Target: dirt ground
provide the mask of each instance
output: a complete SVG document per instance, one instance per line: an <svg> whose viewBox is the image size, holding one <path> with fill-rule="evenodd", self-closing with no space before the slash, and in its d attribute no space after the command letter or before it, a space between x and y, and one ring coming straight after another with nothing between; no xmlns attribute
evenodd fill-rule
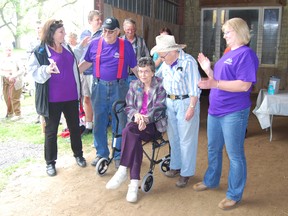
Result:
<svg viewBox="0 0 288 216"><path fill-rule="evenodd" d="M71 216L85 216L90 215L103 216L150 215L161 216L188 215L205 216L216 215L275 216L288 216L288 146L287 117L275 117L273 128L273 141L269 142L269 132L261 129L255 115L251 113L245 145L248 169L248 176L246 188L242 200L236 209L228 211L223 211L216 206L224 198L227 187L228 161L225 153L221 183L218 189L201 192L193 192L192 185L200 181L207 167L207 151L206 126L207 102L205 98L201 102L202 109L196 175L190 179L189 184L186 188L180 189L175 186L177 179L171 179L164 176L159 170L159 166L155 167L153 188L150 193L145 193L140 190L138 202L134 204L128 203L125 198L127 190L128 180L118 190L112 191L105 190L105 184L115 172L114 165L110 166L106 174L101 177L97 175L94 168L90 164L95 155L94 150L84 154L89 164L86 168L81 168L76 165L74 158L70 155L62 155L58 158L56 166L58 173L56 177L47 177L45 170L45 164L43 160L32 164L23 169L19 169L12 177L5 190L0 193L0 216L52 216L56 215ZM148 170L149 161L144 157L142 172L143 177ZM160 154L166 155L168 148L162 148ZM253 96L254 103L257 96Z"/></svg>

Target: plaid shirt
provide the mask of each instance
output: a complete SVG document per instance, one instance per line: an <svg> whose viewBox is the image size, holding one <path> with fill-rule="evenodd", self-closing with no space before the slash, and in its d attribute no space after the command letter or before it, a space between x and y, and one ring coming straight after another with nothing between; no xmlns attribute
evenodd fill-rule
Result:
<svg viewBox="0 0 288 216"><path fill-rule="evenodd" d="M139 113L142 107L143 96L144 92L144 84L138 79L134 80L130 83L130 87L126 96L126 104L125 111L126 113L128 118L128 122L134 121L133 120L133 118L136 113ZM166 97L166 93L163 87L162 83L162 79L154 76L152 79L150 89L148 94L147 111L148 109L147 115L150 123L154 122L154 119L152 115L154 109L160 107L166 107L165 102ZM163 118L156 122L156 127L159 132L163 132L166 131L167 125L167 119ZM161 113L155 115L155 117L159 116L160 114Z"/></svg>
<svg viewBox="0 0 288 216"><path fill-rule="evenodd" d="M137 58L137 60L142 57L148 57L150 56L149 51L145 42L143 38L139 36L135 35L133 42L131 43L132 45ZM128 40L125 35L122 35L121 38Z"/></svg>

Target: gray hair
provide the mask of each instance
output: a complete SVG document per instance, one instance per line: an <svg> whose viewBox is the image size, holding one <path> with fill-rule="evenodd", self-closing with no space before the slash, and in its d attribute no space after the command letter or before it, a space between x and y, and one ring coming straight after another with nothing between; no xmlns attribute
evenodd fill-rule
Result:
<svg viewBox="0 0 288 216"><path fill-rule="evenodd" d="M151 70L154 74L155 72L155 64L152 58L148 57L141 57L138 61L138 62L137 66L139 67L143 67L147 66L150 67Z"/></svg>
<svg viewBox="0 0 288 216"><path fill-rule="evenodd" d="M130 24L135 26L136 29L136 22L131 18L126 18L123 23L123 27L125 24Z"/></svg>

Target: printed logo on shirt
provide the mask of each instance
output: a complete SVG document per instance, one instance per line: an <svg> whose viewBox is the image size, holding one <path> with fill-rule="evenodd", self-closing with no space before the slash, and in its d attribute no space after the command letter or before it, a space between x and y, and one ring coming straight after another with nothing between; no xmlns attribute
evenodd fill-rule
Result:
<svg viewBox="0 0 288 216"><path fill-rule="evenodd" d="M224 64L232 65L233 61L232 62L232 58L228 58L228 59L224 61Z"/></svg>
<svg viewBox="0 0 288 216"><path fill-rule="evenodd" d="M120 55L117 51L114 55L114 58L119 58Z"/></svg>

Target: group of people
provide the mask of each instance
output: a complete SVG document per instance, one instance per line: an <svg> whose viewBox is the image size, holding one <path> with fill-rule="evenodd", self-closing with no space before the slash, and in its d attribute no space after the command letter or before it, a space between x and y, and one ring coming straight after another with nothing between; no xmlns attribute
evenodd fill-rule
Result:
<svg viewBox="0 0 288 216"><path fill-rule="evenodd" d="M61 20L49 20L44 24L40 44L35 50L29 61L29 68L36 82L36 107L39 114L45 117L46 124L45 137L45 158L47 165L46 171L49 176L56 176L57 142L57 132L61 114L64 113L71 136L71 145L77 164L81 167L86 167L86 161L83 156L82 143L79 128L78 108L81 95L80 80L86 79L87 94L84 93L82 84L82 96L87 97L91 107L91 130L97 155L91 164L95 167L101 158L109 159L110 155L108 144L107 129L110 124L114 133L116 129L116 121L112 111L112 104L118 100L126 100L125 112L121 113L119 117L118 133L122 133L122 139L117 139L116 148L122 150L114 155L116 173L106 184L106 189L117 189L127 178L128 169L130 169L130 181L126 198L128 202L136 202L143 152L141 142L149 140L158 134L167 131L171 152L170 170L164 174L168 177L180 176L175 186L182 188L187 185L191 177L195 175L198 143L201 89L210 89L207 131L208 141L208 167L203 180L192 187L195 191L202 191L219 186L222 167L222 156L224 144L230 161L227 197L218 204L221 209L233 208L242 198L246 180L246 161L244 151L244 140L251 103L249 98L252 86L256 81L256 74L259 62L256 55L247 45L250 39L249 29L245 21L239 18L229 19L222 27L227 44L232 49L218 60L212 70L210 60L201 52L197 59L208 77L201 79L197 62L192 56L184 52L185 44L177 44L174 37L169 29L163 29L156 38L156 45L149 51L143 39L136 35L136 22L131 19L125 19L123 26L125 36L120 37L120 26L116 17L109 17L102 23L99 10L97 14L89 18L89 22L94 22L98 27L87 33L73 51L64 43L65 29ZM152 116L153 111L159 107L166 107L166 117L155 123Z"/></svg>

